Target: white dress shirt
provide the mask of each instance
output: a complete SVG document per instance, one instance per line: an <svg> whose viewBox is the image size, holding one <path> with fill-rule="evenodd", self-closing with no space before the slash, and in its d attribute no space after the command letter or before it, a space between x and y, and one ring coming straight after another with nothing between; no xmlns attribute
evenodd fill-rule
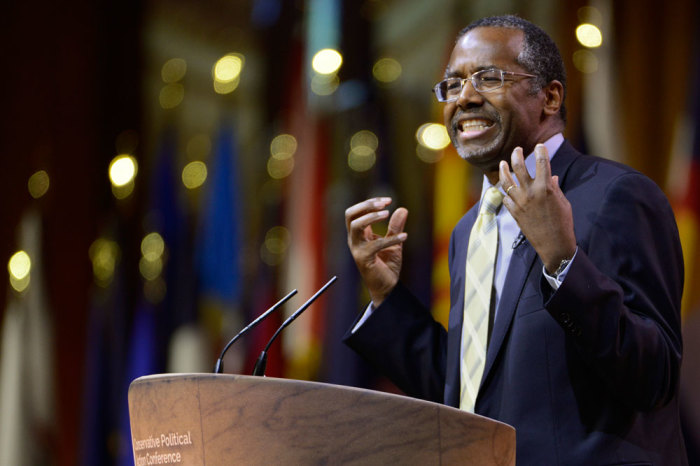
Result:
<svg viewBox="0 0 700 466"><path fill-rule="evenodd" d="M513 245L520 235L520 229L507 208L501 207L498 212L496 218L499 233L496 263L494 274L494 287L495 293L494 304L497 311L513 251ZM550 160L564 141L563 133L558 133L543 143L547 149ZM556 278L548 274L543 266L543 274L550 285L555 291L561 285L571 264L570 262L565 270ZM530 153L525 159L525 165L531 177L535 178L536 166L534 153ZM353 333L366 321L374 310L373 303L370 303L361 318L353 329ZM492 186L487 177L484 175L480 200L482 199L488 189ZM513 172L514 178L519 185L517 178ZM499 189L503 191L498 184Z"/></svg>

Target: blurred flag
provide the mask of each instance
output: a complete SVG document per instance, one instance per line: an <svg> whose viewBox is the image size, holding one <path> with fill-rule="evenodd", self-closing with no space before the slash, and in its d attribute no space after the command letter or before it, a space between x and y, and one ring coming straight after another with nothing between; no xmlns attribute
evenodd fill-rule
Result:
<svg viewBox="0 0 700 466"><path fill-rule="evenodd" d="M287 130L299 141L294 161L294 169L288 179L285 212L285 223L290 232L291 243L284 274L285 289L298 289L300 298L306 300L326 282L324 267L325 208L324 199L326 180L326 163L328 156L328 146L325 129L318 115L314 114L308 104L305 68L309 66L302 58L301 47L293 47L293 61L291 66L286 122ZM298 379L314 379L319 368L322 337L324 297L320 297L304 314L285 330L282 343L287 366L285 376ZM290 306L289 311L293 312L294 308Z"/></svg>
<svg viewBox="0 0 700 466"><path fill-rule="evenodd" d="M447 328L450 305L450 281L448 260L449 244L451 233L456 224L472 204L469 194L470 166L456 154L454 148L450 145L444 149L444 157L436 163L435 172L433 207L433 235L432 304L432 311L435 318Z"/></svg>
<svg viewBox="0 0 700 466"><path fill-rule="evenodd" d="M52 432L54 421L54 374L52 326L49 317L43 279L41 241L41 220L38 212L32 210L25 213L20 225L19 242L20 248L27 253L31 261L31 268L27 277L29 284L22 292L8 291L8 303L0 335L0 465L41 465L50 463Z"/></svg>
<svg viewBox="0 0 700 466"><path fill-rule="evenodd" d="M678 123L676 130L676 136L667 183L679 230L683 250L685 270L685 279L682 305L683 319L684 357L681 375L680 400L681 406L681 417L690 464L697 464L700 457L700 395L697 389L700 371L700 358L698 354L700 335L700 85L700 40L695 40L695 61L692 67L694 73L689 82L690 108L687 116Z"/></svg>
<svg viewBox="0 0 700 466"><path fill-rule="evenodd" d="M282 323L282 317L285 309L293 309L301 303L299 296L297 295L285 304L283 309L279 309L258 325L246 338L249 350L247 355L243 373L247 375L252 374L257 359L267 343ZM282 296L287 294L291 289L284 292L277 296L274 278L267 268L260 268L251 294L250 307L252 311L247 320L252 321L276 303ZM280 341L276 341L269 349L265 374L271 377L283 377L285 364Z"/></svg>
<svg viewBox="0 0 700 466"><path fill-rule="evenodd" d="M200 314L210 332L218 337L224 337L217 347L221 348L227 339L245 323L240 308L242 289L241 253L242 245L242 217L241 198L239 191L237 161L237 151L233 126L224 123L219 132L206 186L207 191L203 197L196 249L196 261ZM224 364L225 372L241 372L243 356L240 347L228 350ZM212 356L211 364L212 368L216 357Z"/></svg>

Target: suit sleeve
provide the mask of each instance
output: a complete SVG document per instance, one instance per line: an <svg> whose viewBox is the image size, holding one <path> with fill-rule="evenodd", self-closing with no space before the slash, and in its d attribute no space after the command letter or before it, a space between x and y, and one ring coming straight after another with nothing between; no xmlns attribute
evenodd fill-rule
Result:
<svg viewBox="0 0 700 466"><path fill-rule="evenodd" d="M447 333L444 328L433 319L428 309L419 302L400 282L388 297L354 333L348 332L344 338L345 343L357 352L408 395L426 400L443 403L444 389Z"/></svg>
<svg viewBox="0 0 700 466"><path fill-rule="evenodd" d="M682 348L680 325L680 306L683 282L683 260L675 219L666 198L654 183L638 173L629 173L617 178L607 189L597 213L591 215L592 227L584 245L579 244L579 251L561 287L545 302L545 307L567 333L584 360L599 374L603 383L625 403L637 409L646 410L665 405L674 397L678 386Z"/></svg>

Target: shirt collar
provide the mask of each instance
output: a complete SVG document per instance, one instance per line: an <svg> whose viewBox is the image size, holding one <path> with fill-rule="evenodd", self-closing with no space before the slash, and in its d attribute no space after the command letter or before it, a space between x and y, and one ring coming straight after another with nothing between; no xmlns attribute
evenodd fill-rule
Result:
<svg viewBox="0 0 700 466"><path fill-rule="evenodd" d="M543 143L547 149L550 160L552 159L564 141L563 133L557 133L544 142ZM535 157L533 155L534 152L530 152L525 159L525 165L531 177L534 178L536 171ZM481 197L482 199L486 191L486 190L492 186L487 177L484 174L482 186Z"/></svg>

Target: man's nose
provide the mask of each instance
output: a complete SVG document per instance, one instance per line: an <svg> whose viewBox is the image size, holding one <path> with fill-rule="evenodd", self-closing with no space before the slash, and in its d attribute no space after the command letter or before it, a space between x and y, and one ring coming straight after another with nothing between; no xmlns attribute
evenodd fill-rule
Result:
<svg viewBox="0 0 700 466"><path fill-rule="evenodd" d="M457 100L456 102L457 106L464 108L474 105L479 105L483 103L483 97L475 88L471 79L466 79L463 83L463 85Z"/></svg>

